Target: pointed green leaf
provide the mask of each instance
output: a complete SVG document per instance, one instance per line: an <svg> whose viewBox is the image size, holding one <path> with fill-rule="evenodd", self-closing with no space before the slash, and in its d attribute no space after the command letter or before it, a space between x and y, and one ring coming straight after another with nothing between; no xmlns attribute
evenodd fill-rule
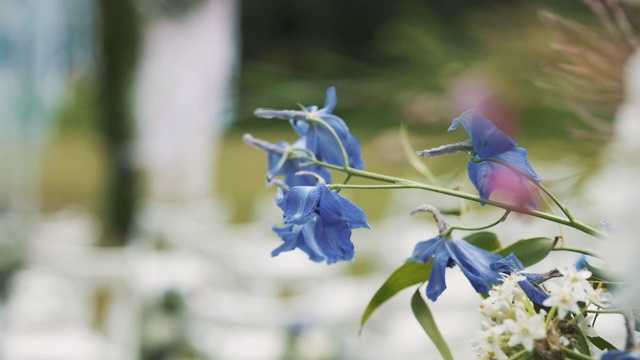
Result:
<svg viewBox="0 0 640 360"><path fill-rule="evenodd" d="M599 337L588 337L589 341L595 345L598 349L603 350L615 350L616 348L615 346L610 343L606 340L598 336Z"/></svg>
<svg viewBox="0 0 640 360"><path fill-rule="evenodd" d="M399 129L400 141L403 147L407 160L412 167L426 178L429 182L433 184L437 184L437 181L435 177L428 167L422 162L418 158L416 154L416 150L411 146L407 131L406 126L403 122Z"/></svg>
<svg viewBox="0 0 640 360"><path fill-rule="evenodd" d="M555 241L549 238L540 237L534 238L520 240L497 252L504 257L508 256L509 254L513 252L523 264L526 267L533 265L544 259L552 249Z"/></svg>
<svg viewBox="0 0 640 360"><path fill-rule="evenodd" d="M412 298L411 303L412 310L416 318L429 337L433 342L440 353L445 360L453 360L453 358L448 347L437 326L430 310L420 293L420 289L417 289Z"/></svg>
<svg viewBox="0 0 640 360"><path fill-rule="evenodd" d="M619 281L615 281L602 269L593 266L585 261L586 269L591 272L592 276L589 280L601 282L604 288L608 290L608 291L612 291L616 289L617 285L621 283Z"/></svg>
<svg viewBox="0 0 640 360"><path fill-rule="evenodd" d="M411 261L408 261L394 271L373 296L363 314L361 320L361 332L365 323L376 309L399 292L407 287L421 283L427 280L431 274L432 260L425 264Z"/></svg>
<svg viewBox="0 0 640 360"><path fill-rule="evenodd" d="M485 231L481 231L469 235L463 238L466 241L471 244L488 251L494 251L500 249L501 245L496 234L491 232Z"/></svg>

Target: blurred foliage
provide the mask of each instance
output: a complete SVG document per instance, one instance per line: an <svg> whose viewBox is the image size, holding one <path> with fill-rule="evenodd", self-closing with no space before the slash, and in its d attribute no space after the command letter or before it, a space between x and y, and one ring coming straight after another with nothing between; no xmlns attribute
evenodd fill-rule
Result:
<svg viewBox="0 0 640 360"><path fill-rule="evenodd" d="M236 119L221 146L216 184L219 193L228 195L236 204L233 222L250 221L255 215L247 211L258 196L270 196L272 189L264 190L264 155L240 142L241 134L247 131L271 141L294 140L295 135L285 121L271 121L255 118L252 114L256 107L297 108L299 103L305 105L322 105L326 88L334 84L339 92L336 113L344 119L364 144L364 157L368 167L383 172L401 173L411 171L406 162L397 132L400 123L407 123L413 147L418 149L460 140L461 133L445 133L451 119L458 115L456 92L478 78L488 83L502 109L515 119L514 137L536 157L551 158L560 153L590 159L597 153L597 147L584 140L567 141L567 128L584 126L569 109L559 108L554 94L537 85L552 76L546 71L559 58L550 45L552 38L539 17L539 10L550 11L588 26L597 26L597 19L581 1L540 0L535 2L498 0L478 2L458 0L444 2L438 1L401 0L393 2L377 0L364 1L314 0L302 2L289 0L263 2L246 0L241 3L241 64L238 82L238 105ZM91 135L81 140L68 140L75 136L83 138L88 131L97 131L97 95L95 74L88 74L75 82L60 116L60 134L51 145L44 160L67 154L76 166L103 168L103 154L93 142L99 138ZM99 195L90 194L100 180L84 172L72 180L67 179L78 170L68 169L64 173L45 167L45 209L56 209L61 201L56 193L75 192L69 199L83 198L82 203L95 210ZM432 159L428 165L437 173L449 166L450 159ZM387 195L373 197L358 193L354 194L355 202L377 198L384 203ZM371 204L372 217L381 216L380 204ZM77 185L72 189L61 190L63 178ZM75 154L68 148L75 144L80 154Z"/></svg>

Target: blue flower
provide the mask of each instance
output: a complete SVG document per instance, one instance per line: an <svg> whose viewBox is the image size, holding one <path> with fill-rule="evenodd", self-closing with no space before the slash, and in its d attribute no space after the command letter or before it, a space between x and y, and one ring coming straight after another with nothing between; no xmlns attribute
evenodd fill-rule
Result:
<svg viewBox="0 0 640 360"><path fill-rule="evenodd" d="M336 91L334 87L330 87L327 91L327 96L323 109L316 106L307 107L302 110L290 110L258 109L253 113L257 116L264 118L276 118L289 120L295 131L304 138L307 149L314 153L318 160L340 166L344 166L343 158L338 141L327 127L310 119L317 118L322 120L334 130L345 150L348 158L349 166L358 169L364 169L364 164L361 158L361 145L357 138L351 134L345 122L340 118L332 113L337 103Z"/></svg>
<svg viewBox="0 0 640 360"><path fill-rule="evenodd" d="M351 261L354 254L354 248L350 238L352 229L365 227L370 228L364 212L356 205L332 191L320 182L317 186L297 186L293 188L277 200L277 204L284 212L283 217L284 227L273 229L282 239L285 243L272 252L273 257L284 251L289 251L298 248L308 254L310 259L317 262L326 260L328 264L343 260Z"/></svg>
<svg viewBox="0 0 640 360"><path fill-rule="evenodd" d="M438 236L432 239L420 242L415 247L412 256L407 260L417 262L426 263L433 258L433 264L426 290L427 297L433 301L436 301L440 294L446 289L445 276L445 272L446 268L457 264L477 292L482 293L488 293L491 285L498 282L498 273L490 269L490 264L500 259L501 256L477 247L469 243L462 239L450 238L439 234Z"/></svg>
<svg viewBox="0 0 640 360"><path fill-rule="evenodd" d="M312 172L323 178L326 183L331 183L331 174L329 170L323 167L315 165L304 159L294 158L288 156L286 151L298 148L304 148L304 139L301 138L292 145L290 145L286 142L282 141L274 145L274 149L268 151L268 179L277 176L284 176L284 183L290 188L296 186L312 186L316 184L318 180L308 176L297 176L296 173L302 170Z"/></svg>
<svg viewBox="0 0 640 360"><path fill-rule="evenodd" d="M490 265L491 269L500 273L508 274L515 273L519 274L525 277L527 279L518 282L519 285L532 302L535 304L541 305L550 296L539 288L536 286L551 278L559 276L559 274L554 277L555 272L551 272L546 274L530 273L524 272L524 266L516 256L512 253L506 257L495 262Z"/></svg>
<svg viewBox="0 0 640 360"><path fill-rule="evenodd" d="M501 190L515 201L517 205L526 205L536 209L536 196L528 178L521 173L528 175L533 181L538 182L542 181L528 162L526 149L518 148L516 143L507 135L498 129L492 122L473 110L467 110L458 118L454 119L448 131L454 130L461 124L470 136L475 154L468 165L469 178L478 191L481 198L488 199L494 191ZM483 160L494 160L505 163L520 171L519 172L496 162Z"/></svg>
<svg viewBox="0 0 640 360"><path fill-rule="evenodd" d="M601 355L601 360L640 360L640 352L634 351L609 350Z"/></svg>

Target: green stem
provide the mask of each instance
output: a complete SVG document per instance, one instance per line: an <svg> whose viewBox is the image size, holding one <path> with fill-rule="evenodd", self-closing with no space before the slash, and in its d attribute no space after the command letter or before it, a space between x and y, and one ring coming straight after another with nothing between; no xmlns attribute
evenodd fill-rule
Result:
<svg viewBox="0 0 640 360"><path fill-rule="evenodd" d="M515 360L519 358L523 355L527 354L529 352L525 349L523 349L518 352L510 357L509 358L508 360Z"/></svg>
<svg viewBox="0 0 640 360"><path fill-rule="evenodd" d="M567 219L535 210L487 199L484 199L474 195L458 191L440 187L416 182L409 180L380 175L359 170L350 168L346 170L354 175L359 177L394 183L391 185L350 185L332 184L327 186L333 189L421 189L433 192L456 197L480 203L484 203L496 207L513 212L521 213L571 227L590 235L601 239L605 238L605 234L587 225L576 220ZM327 164L329 168L340 170L342 168ZM317 162L318 165L326 163Z"/></svg>
<svg viewBox="0 0 640 360"><path fill-rule="evenodd" d="M496 163L506 167L514 171L528 179L531 183L537 187L554 202L570 221L574 221L574 217L566 207L560 202L558 198L554 195L543 185L537 180L532 177L528 174L515 167L510 164L500 160L494 159L481 159L476 162L480 162L487 161Z"/></svg>
<svg viewBox="0 0 640 360"><path fill-rule="evenodd" d="M473 231L477 231L487 229L492 227L500 223L505 221L508 216L511 212L510 210L506 210L502 217L496 221L488 225L480 227L470 228L472 227L451 226L449 230L458 230Z"/></svg>
<svg viewBox="0 0 640 360"><path fill-rule="evenodd" d="M572 350L564 347L561 350L568 358L576 360L596 360L596 359L592 357Z"/></svg>
<svg viewBox="0 0 640 360"><path fill-rule="evenodd" d="M562 246L564 247L553 248L552 251L566 251L578 253L598 258L602 258L602 256L598 253L583 249L570 247L566 247Z"/></svg>
<svg viewBox="0 0 640 360"><path fill-rule="evenodd" d="M331 164L312 158L308 158L308 160L319 166L343 172L350 175L366 179L375 180L392 184L390 185L360 185L334 184L328 185L329 188L337 190L338 189L420 189L442 194L456 197L501 208L508 211L520 213L550 221L573 228L595 237L602 239L606 237L605 234L573 218L564 218L536 210L488 199L484 199L478 196L463 192L433 185L422 183L407 179L385 175L367 171L352 168L347 165L341 166ZM340 148L345 156L344 148Z"/></svg>
<svg viewBox="0 0 640 360"><path fill-rule="evenodd" d="M557 306L553 306L547 315L546 317L545 326L547 328L549 328L551 322L557 311Z"/></svg>
<svg viewBox="0 0 640 360"><path fill-rule="evenodd" d="M608 309L606 310L585 310L585 313L596 314L623 314L623 311L619 309Z"/></svg>
<svg viewBox="0 0 640 360"><path fill-rule="evenodd" d="M348 155L344 147L340 138L336 132L333 127L323 120L317 117L313 116L308 116L307 119L309 121L318 123L326 128L332 135L335 139L340 149L341 155L343 159L343 167L339 167L338 170L343 170L348 173L349 168L350 170L349 164Z"/></svg>

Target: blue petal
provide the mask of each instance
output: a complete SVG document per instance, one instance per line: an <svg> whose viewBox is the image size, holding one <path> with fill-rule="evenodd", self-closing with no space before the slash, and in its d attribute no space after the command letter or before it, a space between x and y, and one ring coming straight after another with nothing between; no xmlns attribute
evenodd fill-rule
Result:
<svg viewBox="0 0 640 360"><path fill-rule="evenodd" d="M443 246L439 246L445 240L439 236L429 240L418 242L415 246L411 257L406 260L417 262L426 263L434 256L436 251L440 249L445 250Z"/></svg>
<svg viewBox="0 0 640 360"><path fill-rule="evenodd" d="M490 268L491 264L501 259L500 255L493 253L477 247L461 239L453 239L445 243L453 259L461 269L476 291L480 293L487 293L490 289L490 284L494 284L498 282L498 273Z"/></svg>
<svg viewBox="0 0 640 360"><path fill-rule="evenodd" d="M516 147L516 143L507 135L500 130L490 121L474 110L467 110L459 117L453 120L452 124L448 130L451 131L456 129L461 123L471 138L475 152L482 158L486 159L508 151Z"/></svg>
<svg viewBox="0 0 640 360"><path fill-rule="evenodd" d="M526 280L517 282L527 296L534 304L540 305L550 296L541 290L536 286Z"/></svg>
<svg viewBox="0 0 640 360"><path fill-rule="evenodd" d="M308 149L314 152L319 160L327 162L334 165L343 166L344 162L338 143L334 136L326 127L319 124L313 124L306 136ZM335 115L328 114L320 116L335 132L343 145L347 154L347 158L350 166L359 169L363 169L364 165L361 158L361 146L358 140L349 131L349 129L344 121Z"/></svg>
<svg viewBox="0 0 640 360"><path fill-rule="evenodd" d="M275 176L285 176L284 183L291 188L295 186L314 186L318 180L310 176L300 176L294 175L299 171L303 170L315 173L324 179L327 183L331 183L331 174L329 170L323 167L314 165L302 159L283 159L284 155L274 152L268 152L268 173L270 177ZM283 141L276 144L276 146L284 150L291 148L304 148L305 144L303 139L299 139L295 144L291 146L287 143Z"/></svg>
<svg viewBox="0 0 640 360"><path fill-rule="evenodd" d="M318 184L318 186L321 197L318 208L318 213L322 219L323 223L328 224L335 224L342 223L347 224L350 229L361 228L361 227L370 228L364 211L347 199L332 191L323 184Z"/></svg>
<svg viewBox="0 0 640 360"><path fill-rule="evenodd" d="M326 93L326 97L325 101L324 106L320 111L328 114L332 113L335 108L337 104L337 98L336 91L335 87L332 86L327 89Z"/></svg>
<svg viewBox="0 0 640 360"><path fill-rule="evenodd" d="M436 244L435 254L433 258L433 264L429 280L426 289L426 295L430 300L435 301L446 288L445 274L447 266L451 258L445 246L446 240Z"/></svg>
<svg viewBox="0 0 640 360"><path fill-rule="evenodd" d="M291 251L298 248L306 253L312 261L319 262L326 260L315 239L313 231L317 218L312 218L310 221L302 225L291 224L281 228L277 227L273 227L272 230L278 234L285 243L272 251L271 256L274 257L285 251Z"/></svg>
<svg viewBox="0 0 640 360"><path fill-rule="evenodd" d="M316 212L320 198L321 192L317 186L297 186L290 189L283 198L277 201L277 205L283 210L283 222L286 224L303 224L309 220L308 217Z"/></svg>
<svg viewBox="0 0 640 360"><path fill-rule="evenodd" d="M493 157L494 159L502 161L510 165L533 178L534 179L539 182L542 180L533 169L530 164L527 158L527 151L523 148L517 148L499 155Z"/></svg>
<svg viewBox="0 0 640 360"><path fill-rule="evenodd" d="M524 267L520 260L515 256L513 252L508 255L508 256L498 260L491 264L490 265L491 270L495 271L499 273L503 273L507 274L516 273L524 270Z"/></svg>
<svg viewBox="0 0 640 360"><path fill-rule="evenodd" d="M503 165L494 162L486 161L478 163L471 161L468 164L468 174L471 181L478 191L481 198L488 199L495 190L504 190L513 196L517 203L516 205L527 205L533 208L536 208L535 194L531 188L530 182L527 178L515 171ZM510 154L515 154L515 151ZM494 158L499 158L499 155Z"/></svg>
<svg viewBox="0 0 640 360"><path fill-rule="evenodd" d="M322 252L326 257L328 265L342 260L351 261L354 255L354 247L350 239L351 231L347 223L336 223L328 224L322 221L322 217L315 223L314 234L317 241L318 245Z"/></svg>
<svg viewBox="0 0 640 360"><path fill-rule="evenodd" d="M345 142L343 142L343 146L344 146L348 156L349 165L354 168L362 170L365 166L363 161L361 157L361 145L358 139L350 133Z"/></svg>
<svg viewBox="0 0 640 360"><path fill-rule="evenodd" d="M610 350L605 353L602 354L601 359L602 360L640 360L640 352L634 351L633 352L627 351L614 350Z"/></svg>

